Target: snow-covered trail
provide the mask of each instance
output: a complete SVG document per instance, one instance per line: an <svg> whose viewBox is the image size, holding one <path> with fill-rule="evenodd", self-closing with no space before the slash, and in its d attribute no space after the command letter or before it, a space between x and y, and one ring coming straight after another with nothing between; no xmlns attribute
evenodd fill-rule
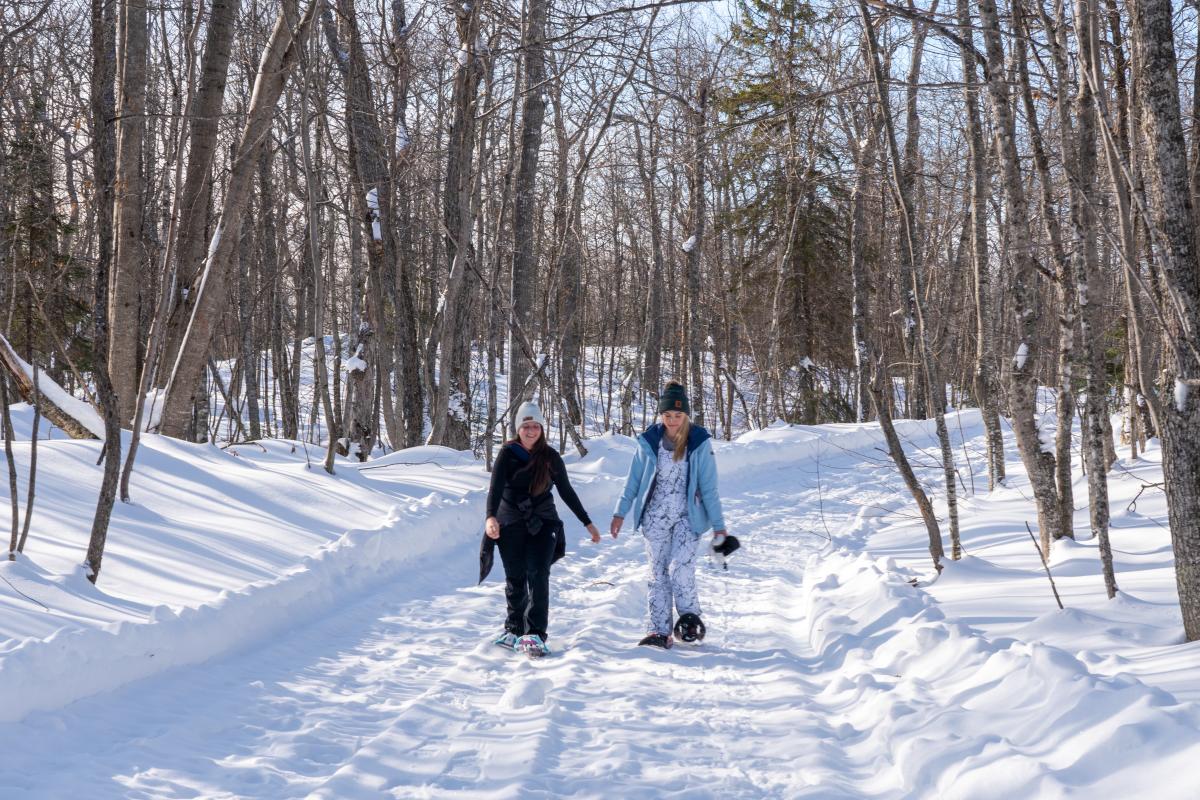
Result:
<svg viewBox="0 0 1200 800"><path fill-rule="evenodd" d="M905 791L887 756L845 722L851 698L822 693L837 674L836 665L817 657L808 644L800 595L805 561L823 545L827 525L843 536L860 508L895 508L901 496L893 468L868 449L829 453L819 462L735 464L721 475L727 520L745 544L726 572L702 558L699 585L710 636L699 649L679 646L667 652L634 647L643 630L645 568L640 534L596 545L574 541L552 576L551 658L534 663L489 644L503 616L502 585L494 580L474 588L475 553L464 547L420 563L403 581L341 603L322 617L248 650L197 666L179 669L0 728L0 781L6 797L172 798L587 797L611 796L700 797L893 797ZM603 523L606 509L589 505Z"/></svg>
<svg viewBox="0 0 1200 800"><path fill-rule="evenodd" d="M966 556L935 579L911 502L873 426L770 427L716 447L727 521L744 544L726 572L702 558L699 579L709 637L700 648L641 649L646 569L640 534L591 545L569 520L569 554L552 575L551 658L536 663L490 645L504 615L500 566L483 586L474 586L486 474L471 457L431 447L402 452L332 478L313 473L282 446L238 454L161 441L146 455L164 487L124 513L124 551L114 550L113 584L137 600L39 576L34 561L10 563L8 578L58 607L63 596L90 610L111 603L113 622L8 639L0 652L0 798L14 798L513 798L517 797L908 798L1116 797L1191 800L1199 795L1200 705L1171 691L1192 681L1196 648L1179 643L1174 591L1145 582L1148 567L1169 584L1162 499L1147 496L1133 513L1138 481L1114 482L1123 510L1115 538L1123 577L1140 591L1105 604L1092 542L1057 545L1051 562L1069 608L1049 610L1044 573L1024 531L1027 486L1012 452L1009 486L983 494L979 413L965 412L953 424L964 484L981 488L962 503ZM601 436L586 459L567 458L580 496L602 527L622 480L632 441ZM930 423L900 422L907 450L931 488L940 480ZM82 447L58 445L57 492L69 493ZM50 624L13 597L13 630L37 633ZM172 566L170 580L155 577L158 530ZM188 602L179 608L155 605L156 587ZM212 573L213 559L229 561L229 575ZM200 569L203 592L185 587ZM1153 460L1129 465L1152 476ZM196 485L212 494L197 508Z"/></svg>

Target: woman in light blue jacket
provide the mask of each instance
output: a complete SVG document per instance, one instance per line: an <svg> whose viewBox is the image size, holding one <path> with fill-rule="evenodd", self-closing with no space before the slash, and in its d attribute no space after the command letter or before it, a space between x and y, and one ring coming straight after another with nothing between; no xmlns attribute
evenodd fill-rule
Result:
<svg viewBox="0 0 1200 800"><path fill-rule="evenodd" d="M690 405L683 386L673 381L666 386L657 405L661 421L649 427L638 439L638 448L630 468L624 491L616 506L609 531L616 538L626 518L632 516L635 528L643 529L650 568L648 599L649 614L648 633L638 644L670 648L672 635L685 642L701 641L705 634L695 581L695 567L699 538L711 529L716 543L727 535L717 488L717 474L710 434L702 427L690 424ZM672 612L678 612L678 620L672 629Z"/></svg>

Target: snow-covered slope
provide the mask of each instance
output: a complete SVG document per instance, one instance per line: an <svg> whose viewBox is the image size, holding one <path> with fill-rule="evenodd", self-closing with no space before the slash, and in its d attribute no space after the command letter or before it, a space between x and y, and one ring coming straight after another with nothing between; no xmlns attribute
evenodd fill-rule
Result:
<svg viewBox="0 0 1200 800"><path fill-rule="evenodd" d="M966 489L962 537L969 557L934 579L918 520L873 426L773 427L716 447L727 520L744 545L725 570L703 558L699 587L710 634L701 647L655 651L633 646L643 631L645 571L641 536L628 532L593 546L576 522L568 521L569 554L552 576L551 659L533 663L489 644L503 617L502 568L475 586L486 472L470 455L433 447L401 451L330 477L287 442L222 449L147 437L133 486L134 505L117 504L99 588L79 574L99 473L96 442L40 441L37 503L26 557L0 568L0 783L5 798L745 797L1194 797L1200 794L1200 708L1194 684L1198 647L1181 643L1162 496L1148 489L1130 511L1125 506L1159 468L1154 458L1121 464L1135 478L1112 478L1120 598L1106 601L1093 542L1058 546L1051 564L1068 610L1058 612L1024 524L1027 489L1011 450L1009 486L985 496L977 413L951 418ZM587 459L566 458L582 501L603 524L633 450L629 438L590 439ZM930 423L902 422L900 429L924 479L938 487ZM22 442L16 454L23 476L30 444ZM19 408L17 430L28 430L28 411Z"/></svg>

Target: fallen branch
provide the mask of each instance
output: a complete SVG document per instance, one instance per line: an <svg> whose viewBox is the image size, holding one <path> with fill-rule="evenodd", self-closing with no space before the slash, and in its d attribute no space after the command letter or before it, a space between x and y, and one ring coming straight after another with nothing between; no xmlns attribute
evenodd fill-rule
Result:
<svg viewBox="0 0 1200 800"><path fill-rule="evenodd" d="M39 382L43 384L40 391L35 390L32 378L32 368L18 356L4 336L0 335L0 365L12 380L23 400L37 407L41 414L74 439L103 439L96 429L103 430L94 411L86 403L71 396L44 373L39 376ZM94 418L90 421L83 418L87 412ZM46 391L44 384L49 384L50 391ZM76 406L74 410L67 410L72 405Z"/></svg>

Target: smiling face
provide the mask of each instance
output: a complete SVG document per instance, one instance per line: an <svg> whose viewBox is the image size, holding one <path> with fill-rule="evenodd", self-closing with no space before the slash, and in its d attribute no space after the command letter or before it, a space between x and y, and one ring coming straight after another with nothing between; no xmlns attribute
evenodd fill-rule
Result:
<svg viewBox="0 0 1200 800"><path fill-rule="evenodd" d="M531 449L542 435L542 428L540 424L531 420L527 420L522 423L518 429L518 437L523 447L527 450Z"/></svg>
<svg viewBox="0 0 1200 800"><path fill-rule="evenodd" d="M663 424L669 437L674 441L687 416L683 412L677 411L664 411L661 416Z"/></svg>

